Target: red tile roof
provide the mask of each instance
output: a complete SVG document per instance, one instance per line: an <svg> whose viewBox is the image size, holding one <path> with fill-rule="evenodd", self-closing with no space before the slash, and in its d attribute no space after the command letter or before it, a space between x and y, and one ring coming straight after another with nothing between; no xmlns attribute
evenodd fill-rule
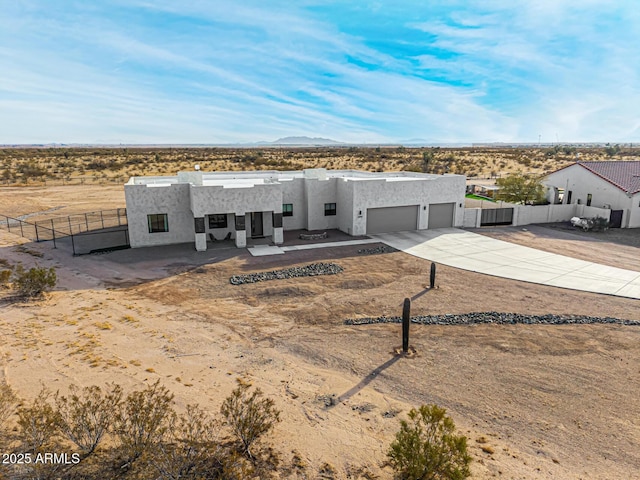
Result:
<svg viewBox="0 0 640 480"><path fill-rule="evenodd" d="M640 161L593 161L589 162L577 162L577 164L617 187L627 193L634 194L640 192Z"/></svg>

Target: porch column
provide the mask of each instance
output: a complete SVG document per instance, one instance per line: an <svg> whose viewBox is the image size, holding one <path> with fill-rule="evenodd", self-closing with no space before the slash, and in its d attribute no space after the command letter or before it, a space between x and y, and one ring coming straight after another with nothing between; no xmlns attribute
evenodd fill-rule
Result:
<svg viewBox="0 0 640 480"><path fill-rule="evenodd" d="M205 228L205 221L204 217L194 217L195 237L195 247L197 251L207 251L207 246Z"/></svg>
<svg viewBox="0 0 640 480"><path fill-rule="evenodd" d="M272 238L273 242L277 245L283 243L283 228L282 224L283 222L282 217L282 213L272 212L272 223L273 231Z"/></svg>
<svg viewBox="0 0 640 480"><path fill-rule="evenodd" d="M235 215L235 244L237 248L242 248L246 247L246 234L245 219L245 215Z"/></svg>

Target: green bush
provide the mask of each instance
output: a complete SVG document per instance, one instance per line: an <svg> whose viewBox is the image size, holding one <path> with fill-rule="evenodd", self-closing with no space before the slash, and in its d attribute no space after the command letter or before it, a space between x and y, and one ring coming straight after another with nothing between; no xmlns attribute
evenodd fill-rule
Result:
<svg viewBox="0 0 640 480"><path fill-rule="evenodd" d="M22 265L18 265L15 269L12 280L14 289L22 296L30 298L40 297L45 292L55 287L57 280L56 272L54 267L47 268L41 267L33 267L26 271Z"/></svg>
<svg viewBox="0 0 640 480"><path fill-rule="evenodd" d="M455 426L453 420L446 415L446 410L435 405L423 405L418 410L413 409L408 413L409 421L402 420L400 429L390 447L388 456L398 478L404 480L461 480L470 476L469 465L472 459L467 453L467 437L455 435Z"/></svg>
<svg viewBox="0 0 640 480"><path fill-rule="evenodd" d="M273 399L263 398L263 392L258 388L249 394L250 385L238 379L238 387L226 398L221 407L221 412L227 424L241 444L241 452L250 458L254 458L250 448L258 439L271 430L280 419L280 412L275 408Z"/></svg>

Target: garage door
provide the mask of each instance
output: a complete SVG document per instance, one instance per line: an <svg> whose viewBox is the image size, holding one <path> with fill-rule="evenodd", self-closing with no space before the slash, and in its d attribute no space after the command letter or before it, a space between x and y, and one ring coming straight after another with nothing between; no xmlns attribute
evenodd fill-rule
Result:
<svg viewBox="0 0 640 480"><path fill-rule="evenodd" d="M455 203L442 203L438 204L429 204L428 228L431 229L451 227L453 226L453 219L455 207Z"/></svg>
<svg viewBox="0 0 640 480"><path fill-rule="evenodd" d="M378 208L367 209L367 234L372 234L401 231L413 230L417 230L418 214L419 205Z"/></svg>

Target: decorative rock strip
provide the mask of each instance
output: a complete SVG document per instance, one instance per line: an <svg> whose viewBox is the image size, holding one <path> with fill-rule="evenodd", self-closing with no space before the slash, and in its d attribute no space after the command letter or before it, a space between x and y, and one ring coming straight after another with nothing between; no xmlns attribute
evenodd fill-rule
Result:
<svg viewBox="0 0 640 480"><path fill-rule="evenodd" d="M465 314L451 314L427 316L415 316L410 319L412 323L428 325L461 325L484 324L537 324L556 325L579 324L616 324L640 326L640 321L634 320L625 320L609 317L591 317L576 315L556 315L552 314L538 315L529 315L513 313L485 312L476 312ZM402 318L397 316L391 317L383 316L379 317L369 317L344 320L345 325L364 325L384 323L402 323Z"/></svg>
<svg viewBox="0 0 640 480"><path fill-rule="evenodd" d="M337 264L329 263L315 263L300 267L295 267L279 270L239 275L234 275L229 278L232 285L239 285L264 281L272 280L324 275L333 275L343 272L343 268Z"/></svg>
<svg viewBox="0 0 640 480"><path fill-rule="evenodd" d="M381 254L397 252L398 250L392 247L386 245L370 248L359 249L357 254L367 255Z"/></svg>

